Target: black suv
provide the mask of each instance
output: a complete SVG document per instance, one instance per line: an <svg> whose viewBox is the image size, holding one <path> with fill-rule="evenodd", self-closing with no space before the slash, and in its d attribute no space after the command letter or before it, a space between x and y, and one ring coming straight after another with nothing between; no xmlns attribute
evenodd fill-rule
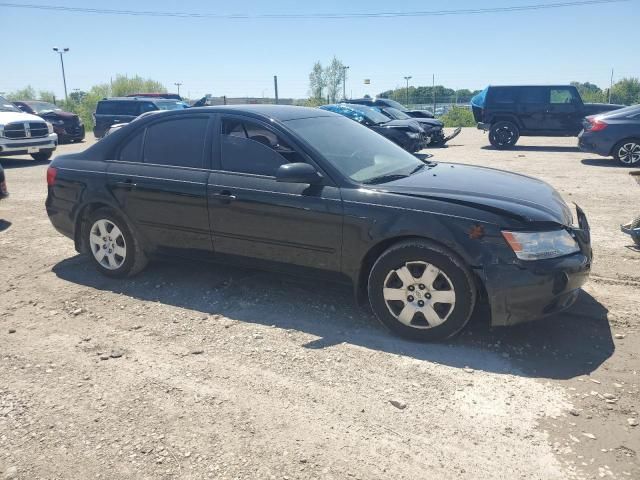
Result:
<svg viewBox="0 0 640 480"><path fill-rule="evenodd" d="M576 86L568 85L552 85L548 86L489 86L471 100L474 117L479 129L489 132L489 141L495 148L504 149L512 147L521 136L577 136L582 129L582 121L584 117L621 108L621 105L583 103Z"/></svg>
<svg viewBox="0 0 640 480"><path fill-rule="evenodd" d="M143 113L151 111L164 110L180 110L188 107L187 103L173 99L138 97L116 97L112 98L106 98L98 102L94 116L95 125L94 130L94 134L96 138L102 138L112 125L120 123L128 123Z"/></svg>

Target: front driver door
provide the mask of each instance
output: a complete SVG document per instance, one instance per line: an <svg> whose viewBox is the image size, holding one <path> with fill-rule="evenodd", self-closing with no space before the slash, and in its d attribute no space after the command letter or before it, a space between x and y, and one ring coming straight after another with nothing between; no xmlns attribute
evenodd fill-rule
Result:
<svg viewBox="0 0 640 480"><path fill-rule="evenodd" d="M240 116L222 116L218 132L216 146L217 170L211 174L208 187L209 213L216 255L252 258L258 264L264 262L336 272L341 269L342 203L339 189L325 177L324 184L316 185L277 182L274 175L280 165L290 162L306 161L312 163L308 157L292 147L292 143L270 126L254 120L248 120Z"/></svg>

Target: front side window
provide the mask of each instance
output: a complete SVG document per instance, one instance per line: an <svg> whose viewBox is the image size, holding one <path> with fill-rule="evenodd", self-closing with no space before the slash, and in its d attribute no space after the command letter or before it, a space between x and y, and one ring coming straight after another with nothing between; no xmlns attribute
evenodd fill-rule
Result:
<svg viewBox="0 0 640 480"><path fill-rule="evenodd" d="M188 117L186 118L175 118L150 125L146 130L144 145L144 162L152 164L199 168L204 168L204 149L208 117Z"/></svg>
<svg viewBox="0 0 640 480"><path fill-rule="evenodd" d="M374 183L382 183L393 176L408 176L420 170L426 164L389 140L370 129L344 118L332 116L290 120L285 122L288 127L309 144L330 163L345 176L356 182L367 184Z"/></svg>
<svg viewBox="0 0 640 480"><path fill-rule="evenodd" d="M138 132L132 137L127 140L124 146L120 149L120 153L118 157L119 161L132 162L140 162L142 147L142 143L144 136L144 129Z"/></svg>
<svg viewBox="0 0 640 480"><path fill-rule="evenodd" d="M566 104L575 103L576 100L574 95L574 91L570 89L550 89L550 103L555 104Z"/></svg>
<svg viewBox="0 0 640 480"><path fill-rule="evenodd" d="M221 166L223 170L257 175L274 176L278 168L284 164L303 161L300 155L296 152L278 135L272 131L256 123L233 119L225 119L222 124L221 147Z"/></svg>

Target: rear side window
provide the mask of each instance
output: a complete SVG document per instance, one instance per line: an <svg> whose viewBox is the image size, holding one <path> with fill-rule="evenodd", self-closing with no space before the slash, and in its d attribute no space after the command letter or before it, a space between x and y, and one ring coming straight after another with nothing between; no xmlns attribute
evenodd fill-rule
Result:
<svg viewBox="0 0 640 480"><path fill-rule="evenodd" d="M144 130L142 130L129 139L125 144L120 150L119 159L120 161L131 162L140 162L141 158L141 155Z"/></svg>
<svg viewBox="0 0 640 480"><path fill-rule="evenodd" d="M106 115L118 115L137 116L139 111L138 103L131 101L102 101L98 103L96 111L97 114Z"/></svg>
<svg viewBox="0 0 640 480"><path fill-rule="evenodd" d="M531 104L544 104L548 103L548 90L543 87L532 87L530 88L525 88L521 89L519 97L519 101L522 103Z"/></svg>
<svg viewBox="0 0 640 480"><path fill-rule="evenodd" d="M208 117L188 117L186 118L177 118L153 124L146 129L144 145L144 162L154 164L198 168L204 168L204 149Z"/></svg>
<svg viewBox="0 0 640 480"><path fill-rule="evenodd" d="M490 95L491 103L498 104L508 104L516 102L516 89L512 88L495 88L491 90Z"/></svg>
<svg viewBox="0 0 640 480"><path fill-rule="evenodd" d="M274 176L278 168L283 164L302 161L301 157L276 134L258 124L241 120L225 119L222 124L221 147L221 166L223 170L244 173L269 176Z"/></svg>
<svg viewBox="0 0 640 480"><path fill-rule="evenodd" d="M557 89L550 89L550 103L555 104L566 104L573 103L576 99L574 92L574 90L570 89L564 89L561 88Z"/></svg>

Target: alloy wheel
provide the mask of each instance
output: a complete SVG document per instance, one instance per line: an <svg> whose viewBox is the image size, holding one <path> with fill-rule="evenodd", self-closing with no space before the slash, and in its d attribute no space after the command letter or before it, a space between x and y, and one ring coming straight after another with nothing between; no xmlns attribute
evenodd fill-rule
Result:
<svg viewBox="0 0 640 480"><path fill-rule="evenodd" d="M630 165L634 164L640 161L640 144L633 142L629 142L624 144L619 148L618 153L618 157L620 161L625 164Z"/></svg>
<svg viewBox="0 0 640 480"><path fill-rule="evenodd" d="M405 262L402 267L390 271L385 278L383 290L383 297L389 311L398 321L407 326L419 329L428 329L443 324L454 310L456 298L455 290L451 281L445 273L434 265L421 261Z"/></svg>
<svg viewBox="0 0 640 480"><path fill-rule="evenodd" d="M116 270L122 266L125 261L127 252L125 239L121 231L116 224L107 219L99 219L91 226L89 241L92 253L97 262L103 267L109 270Z"/></svg>

